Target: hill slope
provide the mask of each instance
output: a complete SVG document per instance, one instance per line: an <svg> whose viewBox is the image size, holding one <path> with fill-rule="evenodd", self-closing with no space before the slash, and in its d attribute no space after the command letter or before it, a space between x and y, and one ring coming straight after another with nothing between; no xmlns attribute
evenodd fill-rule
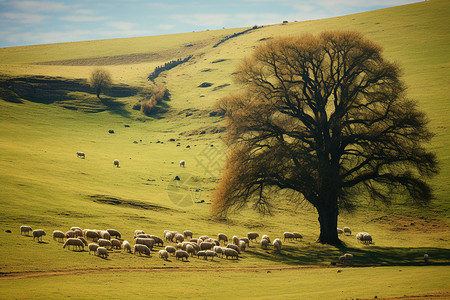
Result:
<svg viewBox="0 0 450 300"><path fill-rule="evenodd" d="M400 204L387 211L368 202L353 216L342 213L339 224L352 226L355 230L373 232L379 248L371 249L361 245L351 238L344 238L347 245L364 257L374 256L370 263L396 263L403 259L409 263L417 263L423 249L405 250L420 244L441 261L447 261L448 243L449 194L449 135L447 127L450 50L448 26L449 4L443 0L433 0L410 5L324 20L265 26L239 35L245 28L152 37L95 41L0 49L3 91L9 91L15 86L20 90L20 78L28 78L25 86L31 90L41 88L30 83L29 76L62 81L66 86L76 82L85 82L93 68L100 66L110 71L117 88L126 88L137 92L111 95L111 103L101 103L89 89L78 91L62 90L63 97L47 103L28 96L21 104L0 100L0 170L0 210L4 215L0 222L3 243L0 252L6 259L2 266L3 271L60 269L65 267L84 268L97 262L94 258L81 261L70 261L70 254L55 246L56 242L34 245L30 249L20 247L24 238L17 234L18 227L24 223L50 231L78 226L85 228L118 228L130 241L135 228L161 235L164 229L182 230L191 229L194 233L214 235L223 231L241 236L253 229L275 237L287 230L305 233L304 246L316 255L311 257L296 244L287 247L293 252L279 260L259 249L248 255L245 265L326 264L340 253L340 249L314 245L319 230L315 212L307 203L295 208L282 197L274 217L261 217L250 211L244 211L226 220L213 220L209 213L210 194L218 179L225 152L220 140L221 118L213 115L213 104L219 98L240 88L233 83L232 75L242 58L250 53L257 44L276 36L318 32L329 29L359 30L385 48L385 55L402 66L410 97L417 99L430 118L430 127L437 135L429 147L437 152L443 172L433 180L437 198L430 211L417 210ZM189 61L161 74L156 81L166 84L171 94L170 101L165 102L167 113L147 117L131 108L144 97L141 91L149 86L147 77L158 65L190 55ZM119 266L139 267L140 261L121 256ZM396 246L396 255L388 256L385 250ZM112 159L120 159L121 168L113 168ZM86 152L86 159L76 158L76 151ZM186 169L179 168L178 161L186 160ZM111 267L115 261L104 261L103 267ZM5 229L13 229L13 235L4 234ZM177 175L182 180L173 181Z"/></svg>

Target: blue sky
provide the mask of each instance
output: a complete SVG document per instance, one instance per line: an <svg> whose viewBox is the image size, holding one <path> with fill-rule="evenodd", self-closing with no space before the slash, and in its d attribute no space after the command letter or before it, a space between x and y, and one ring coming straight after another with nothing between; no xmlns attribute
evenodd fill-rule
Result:
<svg viewBox="0 0 450 300"><path fill-rule="evenodd" d="M196 31L274 24L286 20L290 22L312 20L344 15L417 2L420 0L262 0L211 0L207 1L199 0L155 0L151 1L139 0L76 0L50 1L0 0L0 47L4 47L101 39L169 34Z"/></svg>

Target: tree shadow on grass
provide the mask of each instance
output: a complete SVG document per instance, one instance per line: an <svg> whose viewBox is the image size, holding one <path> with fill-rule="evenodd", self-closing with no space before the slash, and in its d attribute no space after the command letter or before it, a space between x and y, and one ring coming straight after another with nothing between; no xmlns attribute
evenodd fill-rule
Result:
<svg viewBox="0 0 450 300"><path fill-rule="evenodd" d="M130 118L131 114L128 110L125 109L125 104L116 100L115 98L110 97L100 96L100 101L106 106L108 111L112 113L117 114L121 116L126 118Z"/></svg>
<svg viewBox="0 0 450 300"><path fill-rule="evenodd" d="M434 265L450 265L450 249L441 248L425 247L408 248L406 247L385 247L369 246L362 248L354 248L342 246L340 247L320 247L308 245L297 247L290 245L283 245L281 252L276 252L271 248L267 250L260 249L252 249L247 252L260 259L281 263L288 265L328 265L338 262L340 256L346 253L350 253L354 255L353 265L358 266L411 266L424 265L424 254L427 253L430 258L430 263Z"/></svg>

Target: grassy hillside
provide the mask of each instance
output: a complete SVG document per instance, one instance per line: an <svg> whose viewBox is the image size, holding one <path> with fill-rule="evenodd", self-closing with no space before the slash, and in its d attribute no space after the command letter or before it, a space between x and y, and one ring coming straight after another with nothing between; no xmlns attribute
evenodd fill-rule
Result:
<svg viewBox="0 0 450 300"><path fill-rule="evenodd" d="M355 265L420 265L423 261L423 254L428 252L435 264L449 265L449 242L450 192L449 134L447 127L449 74L450 63L449 4L443 0L432 0L414 4L330 19L265 26L227 40L216 47L217 42L246 28L210 31L162 36L5 48L0 49L0 91L0 159L0 210L3 216L0 220L0 271L9 276L15 272L99 269L173 268L192 269L213 268L284 267L302 265L330 266L344 252L355 253ZM384 47L386 57L402 65L409 94L429 116L431 129L436 135L429 147L438 154L442 171L432 182L436 192L436 199L428 210L413 208L399 203L390 208L375 205L368 201L353 215L341 213L340 226L350 226L354 232L365 231L372 233L376 245L361 245L354 236L343 237L346 249L315 244L319 229L316 212L307 203L295 207L287 201L289 196L281 197L274 216L260 216L248 209L225 220L216 220L209 213L210 196L218 179L226 150L220 140L222 118L210 114L217 99L240 88L233 82L232 75L241 59L266 39L282 35L297 35L308 32L315 33L330 29L358 30ZM67 251L49 237L54 229L66 231L72 226L100 229L115 228L122 232L125 239L132 240L135 228L159 235L166 229L182 231L190 228L196 237L203 234L214 236L219 232L241 236L252 230L278 238L285 231L298 231L305 235L303 241L287 242L280 254L254 245L236 261L218 259L215 263L194 259L189 263L159 260L155 251L149 259L118 252L112 253L107 261L82 252ZM190 61L161 74L156 81L167 86L170 92L170 101L165 102L167 112L148 117L131 107L144 97L144 92L150 85L146 77L156 66L190 55ZM98 101L93 91L67 91L76 81L85 82L92 70L99 66L110 71L116 88L127 88L135 93L107 95L107 102ZM30 97L18 103L9 101L8 88L28 82L35 77L60 81L62 99L54 95L51 101ZM33 242L31 237L21 236L18 230L23 223L47 231L44 244ZM412 291L402 288L388 296L444 289L440 283ZM348 290L344 296L373 297L372 292L361 295ZM77 158L76 151L86 152L86 159ZM120 159L120 168L113 167L113 159ZM287 274L274 281L278 283L292 275ZM178 161L186 160L186 168L180 168ZM198 87L204 82L211 83L210 87ZM241 274L246 282L250 280L246 274ZM448 266L444 266L444 273L448 274ZM48 292L57 297L57 291Z"/></svg>

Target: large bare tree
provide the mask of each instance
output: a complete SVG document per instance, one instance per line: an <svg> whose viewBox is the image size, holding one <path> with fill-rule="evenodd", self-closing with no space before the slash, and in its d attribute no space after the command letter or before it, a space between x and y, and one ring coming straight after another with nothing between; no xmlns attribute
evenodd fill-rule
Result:
<svg viewBox="0 0 450 300"><path fill-rule="evenodd" d="M401 80L399 67L383 58L381 47L365 38L358 32L338 31L328 31L315 36L309 34L294 38L275 38L256 48L252 55L244 60L237 73L237 79L243 88L243 92L222 98L218 103L226 112L226 140L229 150L223 176L215 190L212 209L216 213L226 214L230 208L239 209L251 204L261 212L268 212L277 191L286 190L294 191L296 201L308 200L317 210L320 227L318 242L335 245L340 244L336 229L339 211L353 209L361 195L388 203L398 194L404 194L415 203L426 204L432 197L432 190L425 180L438 172L437 160L434 154L426 150L423 144L431 139L432 133L428 130L426 116L417 109L415 102L406 98L404 85Z"/></svg>

